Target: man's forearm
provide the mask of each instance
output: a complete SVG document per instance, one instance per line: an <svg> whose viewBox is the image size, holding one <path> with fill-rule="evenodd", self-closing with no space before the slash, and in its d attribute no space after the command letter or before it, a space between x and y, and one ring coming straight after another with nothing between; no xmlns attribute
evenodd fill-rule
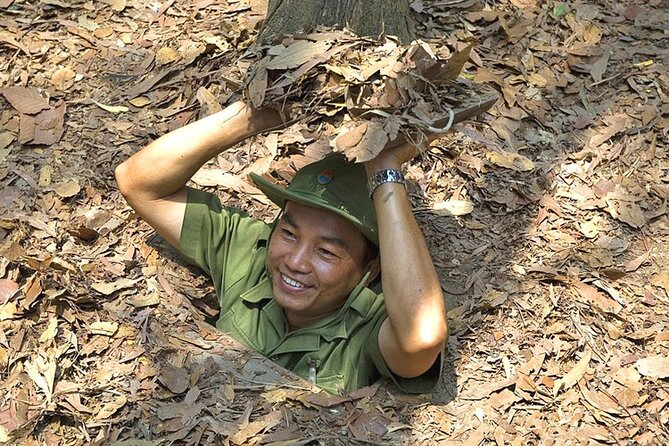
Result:
<svg viewBox="0 0 669 446"><path fill-rule="evenodd" d="M208 160L252 134L272 126L265 112L255 111L240 101L219 112L166 134L150 144L127 160L117 168L116 174L120 190L133 206L133 200L157 200L174 194L183 188L187 182Z"/></svg>
<svg viewBox="0 0 669 446"><path fill-rule="evenodd" d="M396 183L385 183L378 187L373 196L378 224L380 247L382 278L382 284L388 315L395 332L400 335L397 340L405 351L412 353L433 349L443 343L446 328L444 299L438 277L422 234L413 215L404 185Z"/></svg>

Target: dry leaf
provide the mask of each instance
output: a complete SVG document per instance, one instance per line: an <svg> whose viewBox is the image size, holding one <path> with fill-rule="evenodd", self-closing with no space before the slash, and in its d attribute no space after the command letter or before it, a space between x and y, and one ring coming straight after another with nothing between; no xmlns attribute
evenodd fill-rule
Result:
<svg viewBox="0 0 669 446"><path fill-rule="evenodd" d="M376 157L387 144L389 139L383 124L377 121L367 121L359 124L354 128L341 134L330 143L335 151L343 153L349 159L359 162L366 162Z"/></svg>
<svg viewBox="0 0 669 446"><path fill-rule="evenodd" d="M127 300L129 304L136 308L141 308L153 305L160 303L160 297L158 293L152 293L146 296L136 296Z"/></svg>
<svg viewBox="0 0 669 446"><path fill-rule="evenodd" d="M137 97L129 100L129 103L136 107L140 107L139 108L143 107L152 103L151 99L145 96L139 96Z"/></svg>
<svg viewBox="0 0 669 446"><path fill-rule="evenodd" d="M254 108L259 109L261 108L265 98L268 84L268 74L266 66L268 59L267 57L258 62L254 68L254 70L247 87L250 100Z"/></svg>
<svg viewBox="0 0 669 446"><path fill-rule="evenodd" d="M167 363L162 366L159 379L172 393L179 394L183 393L189 388L189 381L187 373L184 369L176 367L169 363Z"/></svg>
<svg viewBox="0 0 669 446"><path fill-rule="evenodd" d="M651 283L655 286L661 288L665 290L665 292L669 293L669 271L665 270L653 275L651 279Z"/></svg>
<svg viewBox="0 0 669 446"><path fill-rule="evenodd" d="M16 293L19 289L18 283L13 280L9 279L0 279L0 305L6 304Z"/></svg>
<svg viewBox="0 0 669 446"><path fill-rule="evenodd" d="M18 111L23 114L36 114L43 110L49 109L49 105L45 99L34 89L19 87L7 87L0 89L0 93L4 95L8 102Z"/></svg>
<svg viewBox="0 0 669 446"><path fill-rule="evenodd" d="M473 205L470 201L464 200L447 200L441 202L435 203L432 208L438 214L453 216L458 216L470 214L473 210Z"/></svg>
<svg viewBox="0 0 669 446"><path fill-rule="evenodd" d="M0 150L4 151L10 144L14 141L15 137L12 133L8 132L0 132ZM0 157L0 166L4 161L5 157L11 152L8 150L3 153L6 153L4 157Z"/></svg>
<svg viewBox="0 0 669 446"><path fill-rule="evenodd" d="M655 356L649 357L638 360L634 365L641 375L647 376L653 378L669 378L669 356L657 355Z"/></svg>
<svg viewBox="0 0 669 446"><path fill-rule="evenodd" d="M174 49L167 47L162 47L156 53L155 60L156 66L162 66L176 61L180 59L179 55Z"/></svg>
<svg viewBox="0 0 669 446"><path fill-rule="evenodd" d="M0 321L11 319L19 315L18 309L15 303L11 302L0 305Z"/></svg>
<svg viewBox="0 0 669 446"><path fill-rule="evenodd" d="M581 233L588 238L596 238L599 234L599 228L597 222L593 219L580 223L580 229Z"/></svg>
<svg viewBox="0 0 669 446"><path fill-rule="evenodd" d="M222 107L218 100L206 87L201 87L197 89L196 97L200 105L202 110L200 116L202 117L207 116L213 114L222 110Z"/></svg>
<svg viewBox="0 0 669 446"><path fill-rule="evenodd" d="M43 188L49 186L51 183L51 177L53 172L53 168L50 164L46 164L41 167L39 172L38 187ZM63 186L64 183L60 185ZM74 195L76 195L77 191Z"/></svg>
<svg viewBox="0 0 669 446"><path fill-rule="evenodd" d="M609 299L593 287L580 281L576 280L574 284L578 292L585 300L599 308L600 310L617 314L622 310L621 304L612 299Z"/></svg>
<svg viewBox="0 0 669 446"><path fill-rule="evenodd" d="M67 198L72 197L76 195L80 192L81 188L77 180L76 179L72 179L58 185L54 190L59 196L63 198Z"/></svg>
<svg viewBox="0 0 669 446"><path fill-rule="evenodd" d="M106 282L98 282L91 285L91 289L92 288L102 294L106 295L110 295L115 292L119 290L129 288L135 285L140 279L128 279L122 278L110 283Z"/></svg>
<svg viewBox="0 0 669 446"><path fill-rule="evenodd" d="M39 343L48 343L54 340L57 333L58 321L57 317L51 317L47 326L39 338Z"/></svg>
<svg viewBox="0 0 669 446"><path fill-rule="evenodd" d="M120 113L129 111L129 108L124 106L111 106L100 103L92 99L90 100L101 108L109 112L114 113Z"/></svg>
<svg viewBox="0 0 669 446"><path fill-rule="evenodd" d="M53 107L42 111L35 115L22 115L20 122L19 142L23 144L39 144L50 145L59 142L64 132L64 119L66 108L65 102L61 100Z"/></svg>
<svg viewBox="0 0 669 446"><path fill-rule="evenodd" d="M586 350L581 359L564 377L555 381L553 388L553 397L556 397L560 390L564 390L568 389L577 383L584 375L587 370L591 357L591 350Z"/></svg>
<svg viewBox="0 0 669 446"><path fill-rule="evenodd" d="M595 82L601 82L603 75L607 69L608 63L611 53L610 51L605 51L604 55L596 62L591 66L590 73Z"/></svg>
<svg viewBox="0 0 669 446"><path fill-rule="evenodd" d="M89 328L92 334L102 335L107 336L113 336L117 332L119 325L115 322L111 322L100 321L90 324Z"/></svg>
<svg viewBox="0 0 669 446"><path fill-rule="evenodd" d="M74 85L76 74L70 67L66 67L55 71L51 78L51 82L57 90L65 91Z"/></svg>
<svg viewBox="0 0 669 446"><path fill-rule="evenodd" d="M497 152L488 152L485 157L492 163L501 167L512 169L518 171L529 171L535 168L534 163L529 159L519 154L511 152L501 151Z"/></svg>
<svg viewBox="0 0 669 446"><path fill-rule="evenodd" d="M127 0L106 0L106 2L110 5L113 10L119 12L123 11L126 7L127 3Z"/></svg>
<svg viewBox="0 0 669 446"><path fill-rule="evenodd" d="M105 403L100 409L94 418L97 420L105 420L109 418L127 403L127 398L123 395L118 395L113 401Z"/></svg>
<svg viewBox="0 0 669 446"><path fill-rule="evenodd" d="M297 67L320 56L326 52L332 44L325 40L321 40L314 42L306 40L298 40L291 43L287 48L282 45L278 45L269 49L268 54L273 56L267 64L267 69L272 70L279 70Z"/></svg>
<svg viewBox="0 0 669 446"><path fill-rule="evenodd" d="M238 432L231 437L230 438L234 444L239 445L246 444L247 440L264 430L270 429L283 421L284 416L283 411L277 410L264 415L257 420L248 424Z"/></svg>

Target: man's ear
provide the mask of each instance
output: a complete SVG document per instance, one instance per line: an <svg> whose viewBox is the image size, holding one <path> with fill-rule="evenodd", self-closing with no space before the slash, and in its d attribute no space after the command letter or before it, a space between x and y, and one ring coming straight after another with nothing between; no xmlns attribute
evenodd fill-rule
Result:
<svg viewBox="0 0 669 446"><path fill-rule="evenodd" d="M380 273L381 272L380 255L378 255L368 263L365 268L366 271L369 271L369 275L365 283L366 288L367 287L376 280Z"/></svg>

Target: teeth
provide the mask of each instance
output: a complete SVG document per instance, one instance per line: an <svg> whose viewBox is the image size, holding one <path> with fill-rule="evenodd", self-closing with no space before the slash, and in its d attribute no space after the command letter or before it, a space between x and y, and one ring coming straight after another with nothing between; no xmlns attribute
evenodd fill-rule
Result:
<svg viewBox="0 0 669 446"><path fill-rule="evenodd" d="M304 288L306 286L305 285L288 277L288 276L282 274L281 276L284 282L294 287L300 288Z"/></svg>

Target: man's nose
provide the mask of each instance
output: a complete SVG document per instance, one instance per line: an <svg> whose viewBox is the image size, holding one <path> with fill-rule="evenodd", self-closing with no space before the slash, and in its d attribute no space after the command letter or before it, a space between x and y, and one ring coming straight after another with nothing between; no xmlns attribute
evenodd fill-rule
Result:
<svg viewBox="0 0 669 446"><path fill-rule="evenodd" d="M304 273L308 273L310 269L309 254L309 247L304 244L299 244L296 246L294 246L292 250L287 254L286 259L286 264L292 271L297 272Z"/></svg>

